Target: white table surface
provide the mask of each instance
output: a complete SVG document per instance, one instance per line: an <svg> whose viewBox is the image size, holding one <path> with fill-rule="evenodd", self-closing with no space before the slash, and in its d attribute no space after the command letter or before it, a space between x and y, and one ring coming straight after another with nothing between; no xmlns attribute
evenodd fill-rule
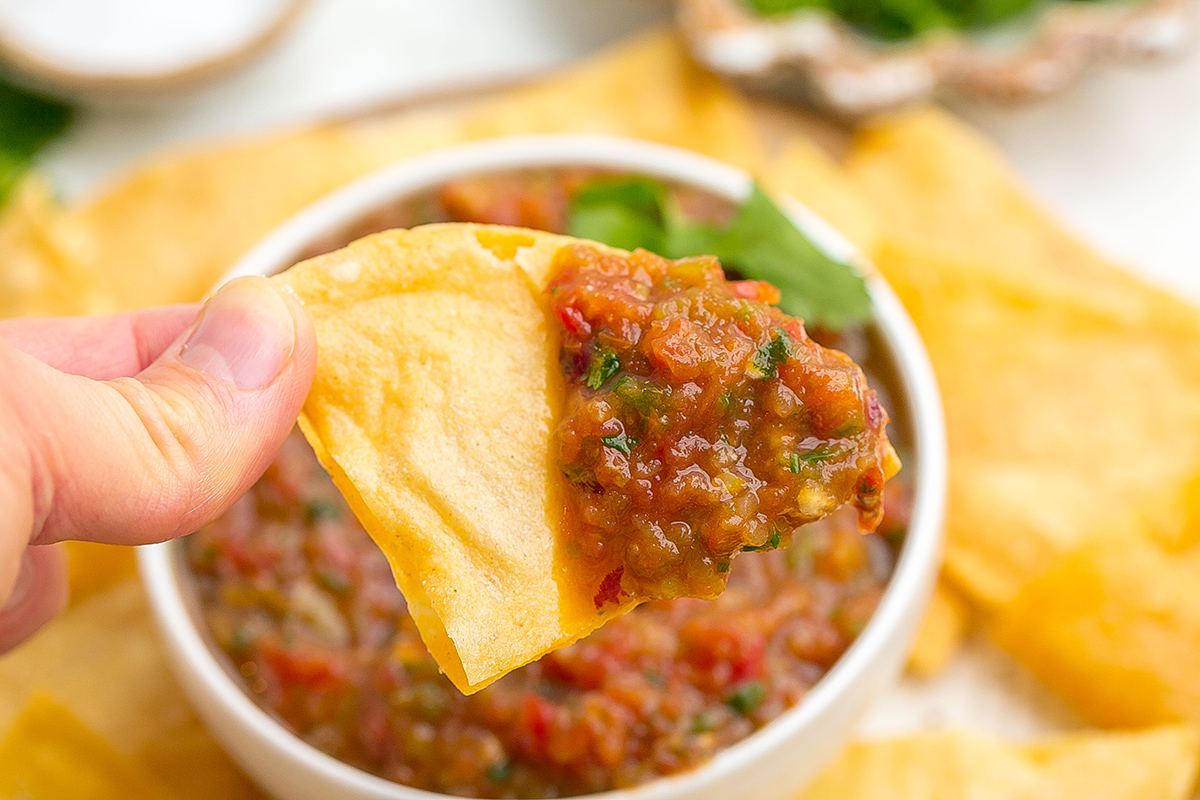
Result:
<svg viewBox="0 0 1200 800"><path fill-rule="evenodd" d="M258 130L359 108L413 93L549 68L575 59L637 29L670 17L667 0L316 0L296 29L255 65L211 88L150 107L85 111L70 135L48 154L47 165L68 198L86 196L132 159L169 145ZM1095 246L1160 281L1200 299L1200 54L1170 65L1134 70L1103 69L1064 97L1020 109L961 106L955 109L996 140L1031 186L1066 223ZM980 639L940 677L927 684L908 680L880 700L864 727L871 735L949 724L974 726L1017 737L1075 725L1073 716L1011 661Z"/></svg>

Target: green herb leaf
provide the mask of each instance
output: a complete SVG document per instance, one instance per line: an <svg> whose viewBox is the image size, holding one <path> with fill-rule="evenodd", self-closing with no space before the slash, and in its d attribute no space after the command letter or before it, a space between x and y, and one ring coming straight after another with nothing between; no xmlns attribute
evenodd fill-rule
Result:
<svg viewBox="0 0 1200 800"><path fill-rule="evenodd" d="M718 573L728 573L730 569L730 562L720 562L716 565Z"/></svg>
<svg viewBox="0 0 1200 800"><path fill-rule="evenodd" d="M790 453L789 458L789 471L795 474L799 474L805 465L813 465L837 457L843 453L843 449L824 446L804 453Z"/></svg>
<svg viewBox="0 0 1200 800"><path fill-rule="evenodd" d="M760 347L753 358L750 369L758 377L763 379L776 377L779 365L785 363L792 353L793 342L790 336L780 328L772 337L770 341Z"/></svg>
<svg viewBox="0 0 1200 800"><path fill-rule="evenodd" d="M656 253L663 250L665 235L663 211L665 193L661 184L654 180L634 177L617 179L605 178L589 182L571 198L568 232L572 236L601 242L626 250L645 249Z"/></svg>
<svg viewBox="0 0 1200 800"><path fill-rule="evenodd" d="M33 158L40 149L64 130L71 119L72 110L64 104L0 82L0 205L4 202L8 194L28 168Z"/></svg>
<svg viewBox="0 0 1200 800"><path fill-rule="evenodd" d="M864 280L850 265L832 259L811 243L756 184L750 197L739 211L732 224L716 242L714 253L726 267L735 268L747 278L769 282L781 291L780 308L788 314L801 318L807 323L837 329L870 320L871 304Z"/></svg>
<svg viewBox="0 0 1200 800"><path fill-rule="evenodd" d="M770 282L781 290L780 309L809 323L835 329L867 321L872 309L864 280L851 265L830 258L809 241L757 185L727 228L692 223L670 202L664 185L648 178L602 179L587 183L572 197L568 230L573 235L629 250L640 247L673 259L713 254L728 268L736 269L746 278Z"/></svg>
<svg viewBox="0 0 1200 800"><path fill-rule="evenodd" d="M512 766L510 762L506 760L492 764L487 770L485 774L487 779L493 783L502 783L509 779L512 773Z"/></svg>
<svg viewBox="0 0 1200 800"><path fill-rule="evenodd" d="M610 447L628 456L640 441L637 438L629 437L625 432L613 435L601 437L601 441L605 446Z"/></svg>
<svg viewBox="0 0 1200 800"><path fill-rule="evenodd" d="M753 682L741 687L726 698L725 703L743 716L748 716L754 712L765 698L766 692L765 688L761 683Z"/></svg>
<svg viewBox="0 0 1200 800"><path fill-rule="evenodd" d="M621 366L619 358L613 350L602 347L593 353L584 380L585 385L595 390L599 389L612 377L619 371Z"/></svg>
<svg viewBox="0 0 1200 800"><path fill-rule="evenodd" d="M757 546L747 545L741 549L745 552L753 552L771 550L777 549L780 545L782 540L782 532L775 528L765 544Z"/></svg>
<svg viewBox="0 0 1200 800"><path fill-rule="evenodd" d="M329 520L336 521L341 519L342 514L340 506L334 501L322 499L309 501L306 505L306 515L310 524L323 520Z"/></svg>

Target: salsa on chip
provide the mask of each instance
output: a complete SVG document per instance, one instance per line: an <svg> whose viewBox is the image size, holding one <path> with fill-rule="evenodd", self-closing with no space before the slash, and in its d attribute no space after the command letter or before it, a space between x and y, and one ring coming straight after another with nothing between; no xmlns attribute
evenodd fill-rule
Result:
<svg viewBox="0 0 1200 800"><path fill-rule="evenodd" d="M459 689L470 694L521 665L574 641L647 598L718 595L737 552L778 547L798 528L852 501L865 531L879 522L883 481L899 467L884 432L887 417L851 360L810 341L801 323L768 306L775 290L757 282L727 283L715 259L669 260L522 229L450 224L376 234L336 252L309 260L276 278L299 296L313 315L320 347L317 376L299 424L363 525L388 556L413 618L434 657Z"/></svg>

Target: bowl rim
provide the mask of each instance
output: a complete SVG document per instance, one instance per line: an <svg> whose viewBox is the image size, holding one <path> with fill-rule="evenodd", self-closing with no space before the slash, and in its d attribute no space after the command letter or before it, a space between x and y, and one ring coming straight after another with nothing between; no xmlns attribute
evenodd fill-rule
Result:
<svg viewBox="0 0 1200 800"><path fill-rule="evenodd" d="M686 795L766 755L818 719L844 696L887 648L890 636L912 609L926 604L940 558L947 475L946 437L941 401L932 366L915 326L892 289L855 248L831 226L797 201L784 197L783 210L816 245L830 255L855 264L866 277L878 328L911 415L915 487L909 528L879 606L854 642L796 706L694 769L634 787L581 796L601 800L651 800ZM246 253L216 285L241 276L272 274L288 266L313 242L338 232L387 203L434 188L449 179L513 170L581 166L630 171L685 185L738 203L755 185L749 173L705 156L660 144L613 136L566 134L543 134L506 137L450 147L393 164L332 192L293 216ZM305 763L326 778L361 796L386 800L433 800L447 795L395 783L345 763L308 744L252 701L213 654L190 611L179 581L175 541L139 547L139 567L160 628L182 656L183 664L240 723L283 759Z"/></svg>

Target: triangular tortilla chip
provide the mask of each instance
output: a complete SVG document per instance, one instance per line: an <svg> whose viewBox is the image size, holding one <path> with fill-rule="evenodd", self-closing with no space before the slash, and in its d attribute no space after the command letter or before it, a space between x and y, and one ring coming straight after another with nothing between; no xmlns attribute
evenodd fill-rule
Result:
<svg viewBox="0 0 1200 800"><path fill-rule="evenodd" d="M1200 548L1172 556L1151 542L1102 540L1090 542L1061 560L1048 572L1025 587L998 617L995 638L1088 719L1103 725L1137 726L1184 719L1200 720Z"/></svg>
<svg viewBox="0 0 1200 800"><path fill-rule="evenodd" d="M1183 725L1130 733L1080 732L1028 744L1007 744L970 732L929 733L902 739L854 744L803 794L799 800L1076 800L1183 800L1191 796L1200 757L1200 735L1194 726Z"/></svg>
<svg viewBox="0 0 1200 800"><path fill-rule="evenodd" d="M550 328L542 294L552 256L570 239L556 235L472 226L438 225L370 236L341 251L302 263L276 278L295 292L311 312L321 347L318 372L300 423L314 450L372 537L386 553L425 642L446 673L463 692L473 692L507 672L583 636L630 605L600 617L583 580L567 571L575 562L561 558L557 534L561 504L549 437L563 402L556 333Z"/></svg>
<svg viewBox="0 0 1200 800"><path fill-rule="evenodd" d="M64 707L46 695L35 697L0 744L0 797L27 800L121 800L132 797L141 800L170 800L175 797L134 759L117 751L101 737L86 727Z"/></svg>

